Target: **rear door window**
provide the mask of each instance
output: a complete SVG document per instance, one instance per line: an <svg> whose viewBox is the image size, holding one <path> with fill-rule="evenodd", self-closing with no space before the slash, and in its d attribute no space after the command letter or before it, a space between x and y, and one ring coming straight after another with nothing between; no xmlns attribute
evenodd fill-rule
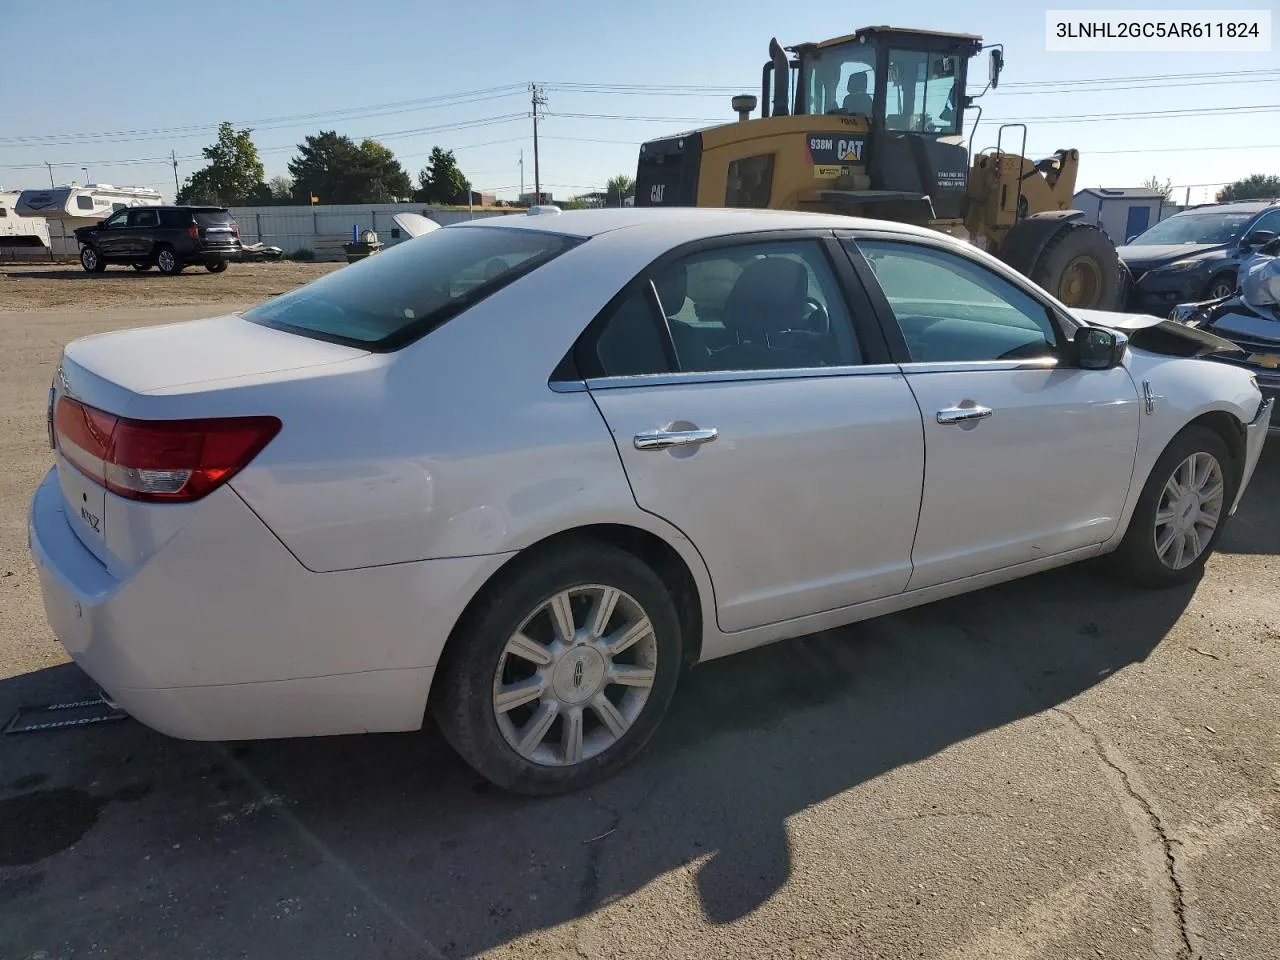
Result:
<svg viewBox="0 0 1280 960"><path fill-rule="evenodd" d="M128 219L128 225L132 227L153 227L157 225L158 220L157 211L149 209L147 210L134 210L129 212Z"/></svg>
<svg viewBox="0 0 1280 960"><path fill-rule="evenodd" d="M346 267L247 311L243 316L250 321L304 335L379 350L394 350L417 338L583 241L579 238L524 229L467 226L437 230Z"/></svg>
<svg viewBox="0 0 1280 960"><path fill-rule="evenodd" d="M183 210L160 210L160 222L163 227L171 227L184 228L190 225L191 221L191 214Z"/></svg>

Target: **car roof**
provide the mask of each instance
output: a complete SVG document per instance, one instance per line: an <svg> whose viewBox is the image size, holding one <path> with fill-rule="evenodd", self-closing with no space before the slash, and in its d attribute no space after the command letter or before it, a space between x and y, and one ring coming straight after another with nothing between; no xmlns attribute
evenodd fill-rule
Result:
<svg viewBox="0 0 1280 960"><path fill-rule="evenodd" d="M505 215L461 222L445 228L495 227L527 229L578 237L590 237L613 232L665 226L677 229L684 239L771 230L820 229L866 229L887 230L908 235L938 236L937 232L900 223L823 213L741 208L645 207L625 207L543 213L535 215Z"/></svg>
<svg viewBox="0 0 1280 960"><path fill-rule="evenodd" d="M1277 204L1280 200L1272 199L1258 199L1260 200L1238 201L1200 205L1188 210L1175 214L1175 216L1182 216L1224 213L1254 213L1262 211Z"/></svg>

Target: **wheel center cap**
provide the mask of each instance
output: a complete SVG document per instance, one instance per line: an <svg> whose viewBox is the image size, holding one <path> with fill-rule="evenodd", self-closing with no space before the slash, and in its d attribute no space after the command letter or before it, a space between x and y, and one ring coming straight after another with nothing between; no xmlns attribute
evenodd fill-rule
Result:
<svg viewBox="0 0 1280 960"><path fill-rule="evenodd" d="M1176 513L1180 525L1185 528L1190 525L1199 509L1199 504L1198 499L1194 494L1186 493L1178 502Z"/></svg>
<svg viewBox="0 0 1280 960"><path fill-rule="evenodd" d="M561 655L552 673L552 685L557 697L564 703L575 704L591 699L601 689L606 671L605 658L591 646L574 646Z"/></svg>

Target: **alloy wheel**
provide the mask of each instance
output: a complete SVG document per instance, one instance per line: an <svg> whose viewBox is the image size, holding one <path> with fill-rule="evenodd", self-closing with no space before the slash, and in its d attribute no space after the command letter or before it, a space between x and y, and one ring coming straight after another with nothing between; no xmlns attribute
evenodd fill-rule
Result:
<svg viewBox="0 0 1280 960"><path fill-rule="evenodd" d="M1177 466L1163 488L1155 515L1154 536L1156 554L1163 565L1174 570L1183 569L1195 561L1205 551L1222 516L1225 490L1222 467L1216 457L1206 452L1198 452L1190 455Z"/></svg>
<svg viewBox="0 0 1280 960"><path fill-rule="evenodd" d="M175 254L170 250L166 249L160 251L157 258L158 267L163 272L168 273L173 271L176 263Z"/></svg>
<svg viewBox="0 0 1280 960"><path fill-rule="evenodd" d="M549 767L578 764L609 749L625 735L643 711L655 681L658 645L651 620L639 603L627 593L605 585L583 585L561 591L542 602L507 640L494 675L492 703L497 725L508 745L526 760Z"/></svg>

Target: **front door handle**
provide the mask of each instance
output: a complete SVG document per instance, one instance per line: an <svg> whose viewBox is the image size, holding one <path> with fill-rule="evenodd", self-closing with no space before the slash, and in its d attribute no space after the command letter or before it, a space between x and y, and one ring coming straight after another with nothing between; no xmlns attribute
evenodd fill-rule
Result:
<svg viewBox="0 0 1280 960"><path fill-rule="evenodd" d="M713 428L673 431L657 431L636 434L633 439L635 448L639 450L658 450L676 447L698 445L714 441L718 436L718 430Z"/></svg>
<svg viewBox="0 0 1280 960"><path fill-rule="evenodd" d="M990 407L976 406L946 408L938 411L936 415L937 423L945 425L985 419L991 417L994 412Z"/></svg>

